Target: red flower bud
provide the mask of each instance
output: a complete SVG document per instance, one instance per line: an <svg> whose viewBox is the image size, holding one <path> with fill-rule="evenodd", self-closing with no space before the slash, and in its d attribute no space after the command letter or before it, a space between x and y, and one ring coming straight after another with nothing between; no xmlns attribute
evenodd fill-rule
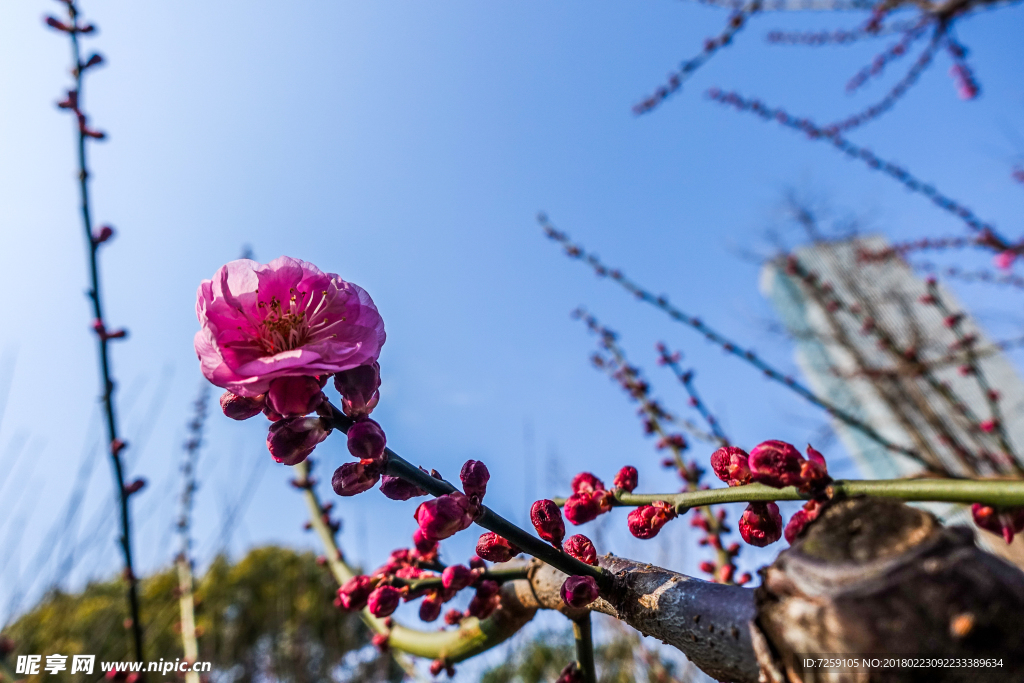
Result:
<svg viewBox="0 0 1024 683"><path fill-rule="evenodd" d="M379 652L384 653L389 650L389 633L376 633L371 639L371 643Z"/></svg>
<svg viewBox="0 0 1024 683"><path fill-rule="evenodd" d="M139 478L124 486L124 495L129 496L142 490L146 485L146 479Z"/></svg>
<svg viewBox="0 0 1024 683"><path fill-rule="evenodd" d="M298 417L306 415L314 411L324 399L319 382L315 377L308 376L279 377L271 382L267 394L267 404L271 410L285 417Z"/></svg>
<svg viewBox="0 0 1024 683"><path fill-rule="evenodd" d="M339 496L350 497L364 492L376 485L380 478L381 465L374 460L362 460L357 463L346 463L337 468L332 478L332 487Z"/></svg>
<svg viewBox="0 0 1024 683"><path fill-rule="evenodd" d="M583 491L572 495L566 502L564 508L565 517L574 525L579 525L591 521L601 514L610 510L612 506L611 502L615 497L609 492L602 489L589 492Z"/></svg>
<svg viewBox="0 0 1024 683"><path fill-rule="evenodd" d="M442 584L445 589L453 592L457 592L469 586L474 581L474 575L471 569L463 565L450 565L443 570L442 575Z"/></svg>
<svg viewBox="0 0 1024 683"><path fill-rule="evenodd" d="M69 90L65 99L57 103L57 106L62 109L77 111L78 107L78 94L77 90ZM99 244L100 242L106 240L99 240L99 235L94 235L93 240L94 244ZM109 225L103 227L110 230L110 235L105 239L109 239L113 232ZM102 235L103 228L101 228L101 233Z"/></svg>
<svg viewBox="0 0 1024 683"><path fill-rule="evenodd" d="M374 421L367 418L357 422L350 427L347 435L348 439L347 443L349 452L355 457L364 460L368 459L383 463L386 444L386 437L381 427Z"/></svg>
<svg viewBox="0 0 1024 683"><path fill-rule="evenodd" d="M508 561L520 553L520 549L513 545L506 539L499 535L493 532L489 532L480 536L476 548L477 555L489 561L499 563Z"/></svg>
<svg viewBox="0 0 1024 683"><path fill-rule="evenodd" d="M556 683L584 683L584 678L583 673L579 668L575 662L572 662L565 666L561 672L559 677L556 681Z"/></svg>
<svg viewBox="0 0 1024 683"><path fill-rule="evenodd" d="M563 602L570 607L577 608L584 608L598 598L599 594L598 588L594 578L589 576L569 576L563 584L560 591Z"/></svg>
<svg viewBox="0 0 1024 683"><path fill-rule="evenodd" d="M424 538L434 540L443 540L470 526L475 518L473 507L469 499L461 493L457 491L423 503L419 506L414 514Z"/></svg>
<svg viewBox="0 0 1024 683"><path fill-rule="evenodd" d="M476 596L482 599L488 599L498 594L500 587L498 583L490 579L482 580L477 587Z"/></svg>
<svg viewBox="0 0 1024 683"><path fill-rule="evenodd" d="M344 609L352 611L361 609L366 606L370 593L373 591L375 582L368 576L360 575L354 577L346 582L342 587L338 589L338 605Z"/></svg>
<svg viewBox="0 0 1024 683"><path fill-rule="evenodd" d="M565 528L560 509L552 500L538 500L531 505L530 518L538 534L542 539L551 543L556 546L560 545L565 535Z"/></svg>
<svg viewBox="0 0 1024 683"><path fill-rule="evenodd" d="M819 516L822 508L822 503L812 500L805 503L802 509L797 511L790 519L785 528L784 535L788 543L792 544L795 539L800 535L805 527Z"/></svg>
<svg viewBox="0 0 1024 683"><path fill-rule="evenodd" d="M563 548L566 553L583 563L596 566L598 563L596 550L591 540L582 534L576 534L565 541Z"/></svg>
<svg viewBox="0 0 1024 683"><path fill-rule="evenodd" d="M571 488L574 494L583 493L589 493L595 491L604 491L605 487L602 481L589 472L581 472L574 477L571 482Z"/></svg>
<svg viewBox="0 0 1024 683"><path fill-rule="evenodd" d="M380 490L385 496L393 500L408 500L412 498L427 495L427 493L415 485L397 476L383 475Z"/></svg>
<svg viewBox="0 0 1024 683"><path fill-rule="evenodd" d="M246 420L260 413L264 409L265 396L264 394L254 397L245 397L234 394L228 391L223 394L220 398L220 405L224 414L228 417L235 420Z"/></svg>
<svg viewBox="0 0 1024 683"><path fill-rule="evenodd" d="M52 16L46 16L44 22L50 27L54 29L59 31L68 32L71 30L69 26Z"/></svg>
<svg viewBox="0 0 1024 683"><path fill-rule="evenodd" d="M657 535L666 523L677 516L675 509L668 503L656 500L653 504L641 506L631 511L627 518L627 524L630 532L636 537L642 539L650 539Z"/></svg>
<svg viewBox="0 0 1024 683"><path fill-rule="evenodd" d="M93 53L88 59L81 67L83 70L103 63L104 59L101 55L97 53Z"/></svg>
<svg viewBox="0 0 1024 683"><path fill-rule="evenodd" d="M463 617L463 613L459 610L453 608L444 614L444 619L445 623L452 626L457 625L462 621Z"/></svg>
<svg viewBox="0 0 1024 683"><path fill-rule="evenodd" d="M731 486L736 486L750 483L752 479L752 474L748 464L749 456L746 452L737 447L726 446L718 449L711 455L711 466L717 477Z"/></svg>
<svg viewBox="0 0 1024 683"><path fill-rule="evenodd" d="M468 562L468 566L472 569L486 569L486 564L484 560L478 556L473 555Z"/></svg>
<svg viewBox="0 0 1024 683"><path fill-rule="evenodd" d="M627 492L632 492L638 485L638 472L636 468L628 465L621 468L613 480L613 485L617 488Z"/></svg>
<svg viewBox="0 0 1024 683"><path fill-rule="evenodd" d="M996 533L1001 533L1007 544L1012 543L1015 534L1024 532L1024 507L1000 508L974 503L971 508L972 516L976 525L981 528Z"/></svg>
<svg viewBox="0 0 1024 683"><path fill-rule="evenodd" d="M754 502L749 504L739 520L738 526L741 537L748 543L755 546L762 547L775 542L782 536L782 519L777 505L773 502Z"/></svg>
<svg viewBox="0 0 1024 683"><path fill-rule="evenodd" d="M702 561L699 565L699 570L705 573L712 574L716 572L717 568L715 563L710 561Z"/></svg>
<svg viewBox="0 0 1024 683"><path fill-rule="evenodd" d="M444 603L439 591L433 591L422 600L419 611L419 616L422 621L427 622L432 622L437 620L440 615Z"/></svg>
<svg viewBox="0 0 1024 683"><path fill-rule="evenodd" d="M399 605L401 598L401 593L398 589L391 586L378 586L368 595L367 606L371 614L379 618L387 617L393 613Z"/></svg>
<svg viewBox="0 0 1024 683"><path fill-rule="evenodd" d="M338 373L334 377L335 387L342 396L342 410L349 417L356 418L368 416L379 402L380 370L378 362L374 362L369 365L364 365Z"/></svg>
<svg viewBox="0 0 1024 683"><path fill-rule="evenodd" d="M437 550L437 540L426 536L421 529L418 528L413 535L413 541L417 551L418 552L423 555L428 555Z"/></svg>
<svg viewBox="0 0 1024 683"><path fill-rule="evenodd" d="M464 491L467 496L474 497L478 501L484 497L490 476L487 468L483 462L472 460L468 460L463 466L460 475Z"/></svg>
<svg viewBox="0 0 1024 683"><path fill-rule="evenodd" d="M776 488L797 485L801 483L801 463L805 460L791 444L776 440L763 442L750 451L749 464L753 480Z"/></svg>
<svg viewBox="0 0 1024 683"><path fill-rule="evenodd" d="M317 445L327 438L331 430L325 427L323 423L319 418L311 417L299 417L277 421L271 426L267 438L268 449L276 462L291 466L297 464L305 460L313 451Z"/></svg>

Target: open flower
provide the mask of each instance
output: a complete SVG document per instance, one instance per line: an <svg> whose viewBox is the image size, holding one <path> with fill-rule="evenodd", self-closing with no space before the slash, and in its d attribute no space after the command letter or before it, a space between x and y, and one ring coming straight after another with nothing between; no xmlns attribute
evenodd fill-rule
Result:
<svg viewBox="0 0 1024 683"><path fill-rule="evenodd" d="M211 280L202 281L197 293L197 314L201 327L194 342L204 376L214 384L240 396L255 397L268 391L273 380L284 377L312 377L329 375L376 362L385 339L384 324L369 295L361 288L345 281L335 274L323 273L312 264L288 257L281 257L265 265L246 259L233 261L220 268Z"/></svg>

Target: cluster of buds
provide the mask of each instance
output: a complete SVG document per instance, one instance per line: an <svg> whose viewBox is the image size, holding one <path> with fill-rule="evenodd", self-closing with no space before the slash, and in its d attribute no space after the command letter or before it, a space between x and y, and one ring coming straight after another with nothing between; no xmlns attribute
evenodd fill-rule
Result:
<svg viewBox="0 0 1024 683"><path fill-rule="evenodd" d="M353 577L339 589L335 601L337 607L349 611L367 608L370 613L379 618L389 617L401 603L422 598L419 610L420 619L427 622L436 621L440 616L444 605L464 589L475 588L476 592L466 612L451 610L444 616L448 624L457 624L468 615L484 619L500 606L499 587L495 581L485 578L485 563L480 557L470 559L469 566L453 565L445 568L440 576L430 568L438 568L436 551L425 555L414 549L400 549L392 552L387 562L371 574ZM415 587L418 579L440 578L440 586Z"/></svg>
<svg viewBox="0 0 1024 683"><path fill-rule="evenodd" d="M604 483L590 472L581 472L574 477L571 482L572 494L566 501L564 507L565 516L573 525L580 525L595 519L600 515L611 510L614 498L614 492L606 489Z"/></svg>
<svg viewBox="0 0 1024 683"><path fill-rule="evenodd" d="M790 543L796 538L807 524L818 517L826 486L832 481L828 474L824 455L808 445L806 458L789 443L773 440L761 443L748 453L737 447L722 447L711 456L712 468L718 478L731 486L739 486L755 482L776 488L794 486L802 493L813 496L791 519L784 529L777 505L773 502L754 502L749 504L739 522L739 532L747 543L761 547L775 542L784 535Z"/></svg>
<svg viewBox="0 0 1024 683"><path fill-rule="evenodd" d="M425 549L436 546L437 542L468 528L483 512L483 502L489 477L489 472L485 464L479 461L469 460L463 465L460 475L464 492L455 491L422 503L413 514L419 527L412 538L418 549ZM497 541L493 541L495 552L499 552ZM489 548L491 544L486 543L481 536L481 543ZM509 544L508 551L514 550ZM518 548L513 555L519 553Z"/></svg>

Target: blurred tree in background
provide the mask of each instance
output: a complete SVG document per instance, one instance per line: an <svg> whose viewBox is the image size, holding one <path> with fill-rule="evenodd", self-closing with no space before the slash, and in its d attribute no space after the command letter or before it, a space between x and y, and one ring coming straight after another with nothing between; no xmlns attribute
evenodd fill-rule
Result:
<svg viewBox="0 0 1024 683"><path fill-rule="evenodd" d="M212 662L216 680L234 683L265 679L298 683L331 680L360 681L399 681L402 673L390 656L381 656L369 643L369 633L356 614L345 614L332 605L337 585L312 554L273 545L254 549L234 564L220 555L197 583L197 628L199 635L199 662ZM80 593L52 593L4 631L16 646L6 659L12 664L18 654L95 654L97 663L92 676L66 674L33 676L27 680L62 680L91 683L101 676L98 662L131 660L127 640L110 636L129 625L121 580L90 584ZM140 581L148 661L171 660L182 657L176 570L172 567Z"/></svg>

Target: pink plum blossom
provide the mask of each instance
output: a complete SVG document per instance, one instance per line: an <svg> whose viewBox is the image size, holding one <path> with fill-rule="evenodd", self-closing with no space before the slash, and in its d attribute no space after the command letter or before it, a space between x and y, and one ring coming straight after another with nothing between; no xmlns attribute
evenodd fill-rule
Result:
<svg viewBox="0 0 1024 683"><path fill-rule="evenodd" d="M265 265L246 259L233 261L220 268L211 280L204 280L198 289L196 310L201 327L194 342L204 376L214 384L240 396L253 397L266 393L275 379L286 377L320 377L375 363L385 340L384 324L372 300L364 290L334 274L324 273L310 263L288 257L281 257Z"/></svg>

